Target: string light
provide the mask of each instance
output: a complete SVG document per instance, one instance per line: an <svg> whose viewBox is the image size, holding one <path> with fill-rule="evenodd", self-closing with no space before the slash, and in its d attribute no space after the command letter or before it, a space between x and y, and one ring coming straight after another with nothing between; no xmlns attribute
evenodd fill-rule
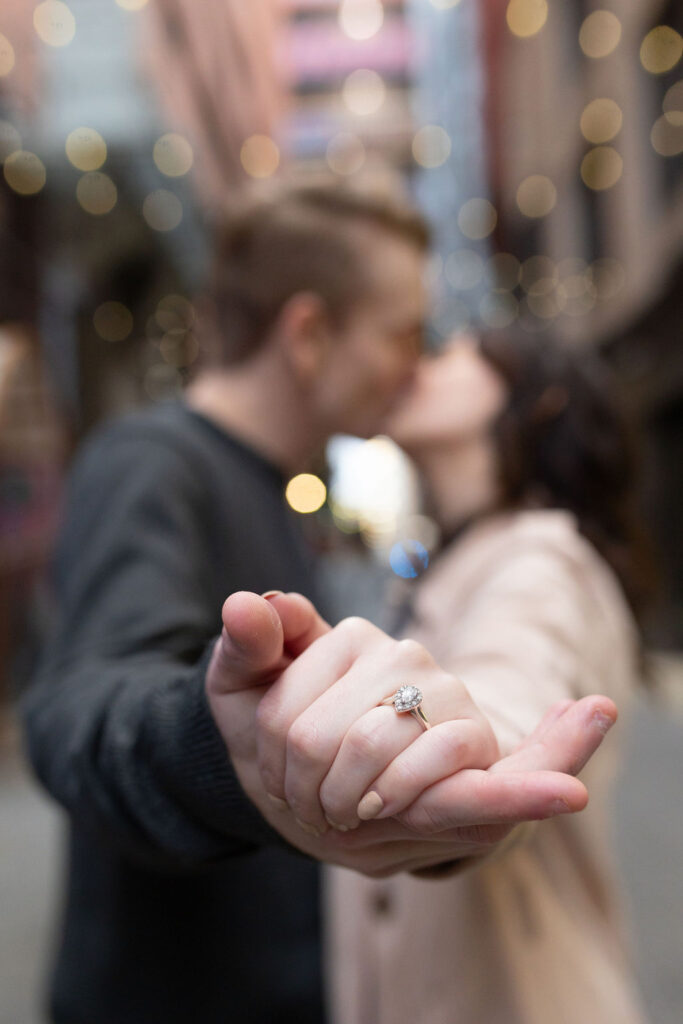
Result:
<svg viewBox="0 0 683 1024"><path fill-rule="evenodd" d="M240 157L242 165L247 174L253 178L262 179L272 176L278 168L280 161L280 154L279 149L273 139L264 134L254 134L246 139L241 148Z"/></svg>
<svg viewBox="0 0 683 1024"><path fill-rule="evenodd" d="M491 234L497 225L497 214L495 208L488 200L481 198L473 198L464 203L458 214L458 224L463 235L473 240L480 240Z"/></svg>
<svg viewBox="0 0 683 1024"><path fill-rule="evenodd" d="M523 214L530 218L541 218L550 213L556 204L557 198L557 192L553 183L548 177L541 175L532 175L523 180L518 187L516 197L518 207Z"/></svg>
<svg viewBox="0 0 683 1024"><path fill-rule="evenodd" d="M357 69L348 75L342 88L342 96L348 108L354 113L361 116L366 116L377 112L383 104L386 96L386 90L383 79L376 71L369 69Z"/></svg>
<svg viewBox="0 0 683 1024"><path fill-rule="evenodd" d="M125 305L117 301L108 301L97 307L93 316L93 321L96 332L104 340L110 342L119 342L124 340L131 334L134 324L132 313Z"/></svg>
<svg viewBox="0 0 683 1024"><path fill-rule="evenodd" d="M7 37L0 33L0 77L8 76L15 66L15 53L12 45Z"/></svg>
<svg viewBox="0 0 683 1024"><path fill-rule="evenodd" d="M589 58L598 59L608 56L615 50L621 39L622 29L620 21L611 11L603 10L595 10L582 23L579 34L579 44L584 54Z"/></svg>
<svg viewBox="0 0 683 1024"><path fill-rule="evenodd" d="M324 482L314 474L303 473L296 476L290 480L286 488L285 497L291 508L302 514L308 514L318 511L326 501L327 492Z"/></svg>
<svg viewBox="0 0 683 1024"><path fill-rule="evenodd" d="M168 133L161 136L156 142L153 149L153 161L161 173L169 177L180 177L188 173L193 165L194 157L191 145L182 135L175 133Z"/></svg>
<svg viewBox="0 0 683 1024"><path fill-rule="evenodd" d="M327 162L332 171L343 176L348 176L357 172L362 166L365 160L365 148L361 140L354 133L341 132L332 138L327 147L326 156Z"/></svg>
<svg viewBox="0 0 683 1024"><path fill-rule="evenodd" d="M547 0L510 0L506 13L506 18L509 29L516 37L527 38L537 34L546 23L548 15L548 7Z"/></svg>
<svg viewBox="0 0 683 1024"><path fill-rule="evenodd" d="M445 163L451 153L452 143L448 134L440 125L425 125L415 135L412 145L412 150L415 161L424 168L431 169L438 167Z"/></svg>
<svg viewBox="0 0 683 1024"><path fill-rule="evenodd" d="M117 189L115 184L109 176L99 171L93 171L85 174L79 179L76 190L77 199L82 208L91 215L101 216L111 212L117 201Z"/></svg>
<svg viewBox="0 0 683 1024"><path fill-rule="evenodd" d="M674 29L668 26L661 25L652 29L644 38L640 50L640 58L642 66L651 74L662 74L671 70L679 61L683 53L683 37Z"/></svg>
<svg viewBox="0 0 683 1024"><path fill-rule="evenodd" d="M384 15L383 6L379 0L343 0L339 10L338 18L341 29L349 38L358 41L363 41L373 37L382 27Z"/></svg>
<svg viewBox="0 0 683 1024"><path fill-rule="evenodd" d="M165 189L158 189L149 194L144 200L142 210L144 219L152 230L163 232L167 232L176 228L182 220L183 210L181 202L175 194Z"/></svg>
<svg viewBox="0 0 683 1024"><path fill-rule="evenodd" d="M36 154L25 150L17 150L9 155L4 163L3 172L8 185L18 194L27 196L36 194L42 190L46 181L46 170L44 164Z"/></svg>
<svg viewBox="0 0 683 1024"><path fill-rule="evenodd" d="M71 132L67 137L65 145L66 155L74 167L85 172L94 171L100 168L107 158L107 146L101 135L94 129L87 127L79 127Z"/></svg>
<svg viewBox="0 0 683 1024"><path fill-rule="evenodd" d="M53 47L60 47L68 45L74 37L76 29L76 23L73 14L68 6L60 0L46 0L38 5L33 12L33 22L34 28L41 41Z"/></svg>
<svg viewBox="0 0 683 1024"><path fill-rule="evenodd" d="M587 104L582 113L580 121L581 132L588 141L594 143L603 143L609 141L616 136L621 129L623 118L622 111L616 102L607 98L598 98Z"/></svg>
<svg viewBox="0 0 683 1024"><path fill-rule="evenodd" d="M621 156L613 147L605 146L599 146L590 150L585 156L582 162L580 171L582 179L586 186L596 191L606 190L614 186L620 179L623 171L623 161Z"/></svg>

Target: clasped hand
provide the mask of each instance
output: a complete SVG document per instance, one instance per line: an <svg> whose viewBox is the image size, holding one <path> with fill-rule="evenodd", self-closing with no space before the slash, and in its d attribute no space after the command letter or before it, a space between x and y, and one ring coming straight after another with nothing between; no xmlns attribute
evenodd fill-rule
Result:
<svg viewBox="0 0 683 1024"><path fill-rule="evenodd" d="M223 606L224 631L215 646L206 682L208 701L243 789L271 825L292 844L312 856L375 876L428 868L463 858L488 854L518 823L582 809L588 799L584 785L573 777L598 747L617 713L610 699L598 696L556 704L514 753L501 760L494 732L461 681L440 668L421 645L411 640L394 640L361 618L347 619L331 629L302 595L276 594L267 599L240 592L230 596ZM431 728L426 732L414 718L379 703L406 682L420 687Z"/></svg>

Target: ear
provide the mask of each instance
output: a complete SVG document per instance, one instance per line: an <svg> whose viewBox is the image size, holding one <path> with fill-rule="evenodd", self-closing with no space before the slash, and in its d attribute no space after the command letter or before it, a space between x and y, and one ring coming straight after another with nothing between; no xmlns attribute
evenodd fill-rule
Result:
<svg viewBox="0 0 683 1024"><path fill-rule="evenodd" d="M328 316L324 301L313 292L302 292L294 295L285 303L278 317L277 331L281 341L282 349L297 378L305 383L316 379L325 361L330 343L330 328Z"/></svg>

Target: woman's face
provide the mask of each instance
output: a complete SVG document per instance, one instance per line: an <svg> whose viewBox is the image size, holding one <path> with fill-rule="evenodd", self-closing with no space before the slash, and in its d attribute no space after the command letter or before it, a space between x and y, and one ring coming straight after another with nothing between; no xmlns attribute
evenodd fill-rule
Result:
<svg viewBox="0 0 683 1024"><path fill-rule="evenodd" d="M504 381L480 354L473 339L462 336L450 342L437 356L424 357L419 364L414 385L386 421L385 432L414 457L435 448L459 447L463 444L483 439L502 410L507 399L507 387Z"/></svg>

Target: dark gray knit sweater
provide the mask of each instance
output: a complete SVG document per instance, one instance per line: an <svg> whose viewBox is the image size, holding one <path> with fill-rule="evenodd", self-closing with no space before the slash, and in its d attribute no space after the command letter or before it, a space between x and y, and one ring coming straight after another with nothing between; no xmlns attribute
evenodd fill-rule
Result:
<svg viewBox="0 0 683 1024"><path fill-rule="evenodd" d="M294 589L312 595L310 559L283 499L283 478L274 467L180 402L170 402L110 424L85 446L72 472L53 575L60 623L24 704L28 750L39 779L70 814L70 835L65 902L50 996L52 1019L63 1024L270 1024L281 1021L320 1024L323 1018L319 958L318 875L316 866L281 842L243 795L207 706L203 683L211 645L220 628L220 610L226 595L236 590Z"/></svg>

